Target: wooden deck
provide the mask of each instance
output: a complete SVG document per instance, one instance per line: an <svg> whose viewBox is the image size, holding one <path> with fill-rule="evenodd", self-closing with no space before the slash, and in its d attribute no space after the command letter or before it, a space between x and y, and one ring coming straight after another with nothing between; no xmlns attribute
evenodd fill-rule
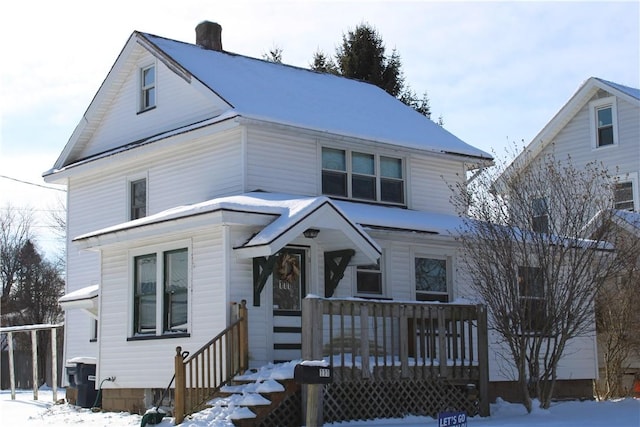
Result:
<svg viewBox="0 0 640 427"><path fill-rule="evenodd" d="M318 400L322 402L318 423L403 416L409 414L437 416L438 411L463 410L470 415L489 416L488 385L488 345L486 307L482 305L472 305L306 297L302 306L302 356L304 360L325 360L333 369L333 381L322 388L314 387L321 395ZM175 359L175 417L178 424L188 414L196 410L221 387L248 367L247 308L244 301L237 305L233 323L201 349L187 358L178 347ZM308 390L303 389L302 401L306 401Z"/></svg>
<svg viewBox="0 0 640 427"><path fill-rule="evenodd" d="M456 408L484 416L489 415L488 387L488 347L486 309L483 305L471 305L409 302L373 301L354 299L329 299L313 297L303 300L303 325L302 354L304 360L326 360L333 367L334 382L325 389L325 415L328 411L335 416L325 417L324 421L338 421L345 417L354 417L353 413L342 413L343 409L328 407L327 402L335 401L337 405L368 408L369 415L364 418L393 413L399 408L407 413L433 414L448 408ZM379 403L377 408L370 407L373 396ZM339 400L330 396L332 389L340 396ZM422 390L419 399L415 396L417 390ZM359 412L356 418L364 416ZM345 405L345 400L352 404Z"/></svg>

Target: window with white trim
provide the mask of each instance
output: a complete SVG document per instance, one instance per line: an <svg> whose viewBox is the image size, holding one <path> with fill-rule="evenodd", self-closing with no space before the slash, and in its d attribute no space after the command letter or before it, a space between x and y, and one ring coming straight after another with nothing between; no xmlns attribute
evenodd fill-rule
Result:
<svg viewBox="0 0 640 427"><path fill-rule="evenodd" d="M531 208L532 210L532 231L540 233L549 233L549 220L547 199L543 197L533 199Z"/></svg>
<svg viewBox="0 0 640 427"><path fill-rule="evenodd" d="M448 257L430 257L416 256L414 259L414 271L416 300L421 301L432 301L449 302L450 277L450 263Z"/></svg>
<svg viewBox="0 0 640 427"><path fill-rule="evenodd" d="M129 187L128 191L129 195L129 219L133 220L147 216L147 182L146 178L141 178L139 179L129 181Z"/></svg>
<svg viewBox="0 0 640 427"><path fill-rule="evenodd" d="M147 253L133 257L133 336L157 336L181 334L187 333L188 317L189 259L189 248L181 248Z"/></svg>
<svg viewBox="0 0 640 427"><path fill-rule="evenodd" d="M142 112L154 108L156 105L156 68L154 64L143 68L140 71L140 112Z"/></svg>
<svg viewBox="0 0 640 427"><path fill-rule="evenodd" d="M326 195L366 201L370 201L401 205L405 205L405 183L403 163L402 159L364 152L322 147L322 193Z"/></svg>
<svg viewBox="0 0 640 427"><path fill-rule="evenodd" d="M383 287L382 270L379 258L376 264L357 266L356 271L356 295L368 297L378 297L383 296L384 292Z"/></svg>
<svg viewBox="0 0 640 427"><path fill-rule="evenodd" d="M592 101L589 103L591 143L593 148L602 148L617 145L618 138L616 100L615 97L608 97Z"/></svg>
<svg viewBox="0 0 640 427"><path fill-rule="evenodd" d="M541 267L519 266L517 278L521 313L523 317L521 320L522 324L522 332L530 333L531 332L539 332L543 328L546 321L546 310L544 280Z"/></svg>
<svg viewBox="0 0 640 427"><path fill-rule="evenodd" d="M634 190L632 181L625 182L619 182L615 184L614 191L614 208L618 210L624 210L633 211L635 210L634 197Z"/></svg>

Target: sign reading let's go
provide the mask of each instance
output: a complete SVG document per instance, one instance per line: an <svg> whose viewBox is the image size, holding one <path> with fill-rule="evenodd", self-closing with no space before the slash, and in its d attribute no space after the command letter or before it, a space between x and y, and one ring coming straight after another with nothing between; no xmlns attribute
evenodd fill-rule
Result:
<svg viewBox="0 0 640 427"><path fill-rule="evenodd" d="M438 414L438 427L467 427L467 416L465 412L443 412Z"/></svg>

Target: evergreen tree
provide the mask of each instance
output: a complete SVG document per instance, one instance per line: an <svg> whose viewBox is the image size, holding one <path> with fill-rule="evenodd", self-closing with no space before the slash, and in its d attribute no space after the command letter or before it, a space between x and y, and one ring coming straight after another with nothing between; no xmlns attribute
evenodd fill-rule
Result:
<svg viewBox="0 0 640 427"><path fill-rule="evenodd" d="M365 23L356 27L353 31L343 34L342 43L336 50L335 61L318 49L314 54L311 69L317 71L335 74L368 82L381 88L418 112L430 119L431 115L430 101L425 90L421 98L405 83L400 55L395 49L388 56L381 37L375 28L369 24ZM442 116L438 124L442 125Z"/></svg>
<svg viewBox="0 0 640 427"><path fill-rule="evenodd" d="M342 45L337 49L336 58L339 73L344 76L361 80L374 84L383 89L395 97L399 95L403 87L403 78L401 70L401 62L399 54L394 50L390 56L385 56L385 47L382 39L375 28L366 23L358 26L353 30L343 35Z"/></svg>
<svg viewBox="0 0 640 427"><path fill-rule="evenodd" d="M281 64L282 62L282 55L283 51L282 48L278 47L279 46L274 46L268 53L264 53L263 55L263 59L267 61Z"/></svg>
<svg viewBox="0 0 640 427"><path fill-rule="evenodd" d="M310 68L315 71L326 73L335 74L339 74L337 67L332 59L325 54L325 53L318 49L314 54L313 58L313 62L310 64Z"/></svg>

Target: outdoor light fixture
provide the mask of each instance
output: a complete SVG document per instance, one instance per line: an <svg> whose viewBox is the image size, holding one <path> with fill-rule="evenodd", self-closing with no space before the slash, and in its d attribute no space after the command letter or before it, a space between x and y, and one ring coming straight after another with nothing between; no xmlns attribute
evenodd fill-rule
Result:
<svg viewBox="0 0 640 427"><path fill-rule="evenodd" d="M317 229L309 228L303 232L303 235L307 238L311 239L315 238L319 234L319 230Z"/></svg>

